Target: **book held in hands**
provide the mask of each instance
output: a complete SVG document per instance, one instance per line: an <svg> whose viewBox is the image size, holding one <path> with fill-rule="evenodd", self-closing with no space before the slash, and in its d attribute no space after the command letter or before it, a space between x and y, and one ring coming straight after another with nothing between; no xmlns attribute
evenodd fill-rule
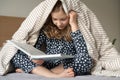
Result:
<svg viewBox="0 0 120 80"><path fill-rule="evenodd" d="M7 40L8 43L12 44L12 45L26 54L31 58L29 59L41 59L45 60L56 59L61 59L72 58L74 57L70 55L60 54L49 54L49 55L44 53L43 51L37 49L31 45L30 45L26 43L22 43L11 40Z"/></svg>

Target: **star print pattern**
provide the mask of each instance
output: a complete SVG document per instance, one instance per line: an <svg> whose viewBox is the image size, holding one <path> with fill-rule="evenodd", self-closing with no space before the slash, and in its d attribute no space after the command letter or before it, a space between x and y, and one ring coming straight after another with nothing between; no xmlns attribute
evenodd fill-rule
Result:
<svg viewBox="0 0 120 80"><path fill-rule="evenodd" d="M46 45L46 49L45 53L48 54L57 54L62 53L60 54L74 55L74 58L72 59L66 59L60 60L60 59L45 61L43 65L44 66L49 69L53 68L62 63L64 68L67 69L68 67L72 67L75 73L75 75L81 75L85 74L90 73L91 70L93 66L93 61L91 57L90 57L88 53L86 44L82 34L81 34L80 30L75 31L77 32L71 32L72 41L70 42L65 41L64 39L59 39L61 40L53 38L51 39L52 38L47 38L45 34L42 32L40 32L38 39L35 45L34 46L35 48L40 49L43 43L47 44ZM13 63L15 67L23 69L26 73L30 72L34 67L39 66L37 65L31 61L30 60L28 56L21 51L18 51L17 53L12 60L12 64Z"/></svg>

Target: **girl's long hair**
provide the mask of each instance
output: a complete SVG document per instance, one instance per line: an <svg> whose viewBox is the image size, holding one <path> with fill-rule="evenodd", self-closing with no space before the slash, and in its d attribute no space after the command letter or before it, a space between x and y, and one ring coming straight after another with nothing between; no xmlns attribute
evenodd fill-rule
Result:
<svg viewBox="0 0 120 80"><path fill-rule="evenodd" d="M62 39L62 38L67 41L71 41L72 40L70 35L71 31L71 26L70 28L69 24L64 28L66 29L61 30L57 28L57 27L52 21L52 19L51 14L50 14L47 19L42 29L42 30L46 35L49 39L50 38ZM59 0L58 0L52 11L52 12L56 12L60 11L61 8L64 12L65 12L62 6L62 2Z"/></svg>

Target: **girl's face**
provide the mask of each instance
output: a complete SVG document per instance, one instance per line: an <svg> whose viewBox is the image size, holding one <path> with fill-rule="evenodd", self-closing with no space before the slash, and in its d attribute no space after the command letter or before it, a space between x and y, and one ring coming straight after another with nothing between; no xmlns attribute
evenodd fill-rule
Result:
<svg viewBox="0 0 120 80"><path fill-rule="evenodd" d="M69 23L69 17L65 14L63 10L61 10L57 12L52 12L51 15L53 23L59 28L57 29L61 29L61 30L65 28Z"/></svg>

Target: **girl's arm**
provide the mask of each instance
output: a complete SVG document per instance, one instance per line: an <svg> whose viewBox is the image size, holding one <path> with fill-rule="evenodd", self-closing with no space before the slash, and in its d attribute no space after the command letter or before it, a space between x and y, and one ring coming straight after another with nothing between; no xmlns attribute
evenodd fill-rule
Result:
<svg viewBox="0 0 120 80"><path fill-rule="evenodd" d="M39 36L34 46L35 48L40 49L43 44L44 44L46 40L46 36L43 31L40 31Z"/></svg>
<svg viewBox="0 0 120 80"><path fill-rule="evenodd" d="M76 59L74 59L76 64L80 65L82 66L79 66L81 70L80 74L81 72L81 74L90 73L92 68L93 68L94 64L94 62L90 55L89 55L87 47L84 39L82 34L81 34L80 30L78 30L76 31L71 33L71 35L74 45L76 51L75 58Z"/></svg>
<svg viewBox="0 0 120 80"><path fill-rule="evenodd" d="M41 31L39 34L39 36L36 43L35 43L34 47L38 49L41 49L42 44L44 44L46 40L46 38L45 34ZM44 60L32 60L33 62L40 65L44 63Z"/></svg>
<svg viewBox="0 0 120 80"><path fill-rule="evenodd" d="M88 51L83 35L81 33L77 24L78 24L77 21L77 13L74 11L70 11L70 15L69 13L70 16L69 23L71 27L72 32L71 35L75 48L76 52L75 58L75 62L79 60L79 64L85 67L81 67L81 70L84 70L80 72L82 73L80 74L83 74L87 72L90 72L94 64L93 60L88 53ZM88 66L89 64L89 68Z"/></svg>

